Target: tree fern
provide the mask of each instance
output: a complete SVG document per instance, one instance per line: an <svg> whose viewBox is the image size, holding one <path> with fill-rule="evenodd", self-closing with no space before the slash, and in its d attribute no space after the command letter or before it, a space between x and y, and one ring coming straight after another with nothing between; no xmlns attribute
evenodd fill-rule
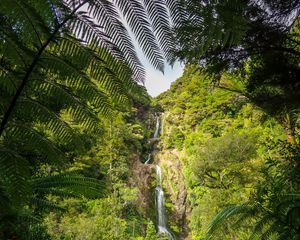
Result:
<svg viewBox="0 0 300 240"><path fill-rule="evenodd" d="M30 187L27 181L29 177L28 162L27 160L18 155L18 153L4 147L0 147L0 170L1 176L0 181L3 197L9 199L8 201L12 202L17 206L21 204L26 200L28 192L30 192Z"/></svg>
<svg viewBox="0 0 300 240"><path fill-rule="evenodd" d="M150 61L155 67L163 71L165 56L169 61L171 57L171 23L169 19L169 5L176 6L168 1L164 1L82 0L78 1L68 0L35 1L25 0L3 0L0 4L0 89L1 93L0 110L1 123L0 128L0 197L7 209L12 209L0 220L5 223L4 217L19 214L29 206L34 207L55 208L56 204L49 200L48 195L63 197L87 195L88 196L98 196L102 189L97 181L73 175L58 175L44 178L32 179L32 167L42 162L57 163L65 158L63 146L79 150L82 146L82 142L76 131L71 126L74 122L83 128L96 132L99 128L100 117L111 117L115 107L128 107L132 97L146 97L145 88L139 85L144 81L145 73L135 51L133 43L124 22L128 23L139 44Z"/></svg>
<svg viewBox="0 0 300 240"><path fill-rule="evenodd" d="M214 237L221 229L222 225L226 222L233 226L234 228L238 228L246 224L246 226L253 226L251 235L249 236L249 240L262 239L282 239L282 235L287 239L295 239L299 236L300 226L299 212L300 200L299 194L290 194L288 195L283 195L276 201L272 199L269 204L274 206L269 208L258 202L250 202L246 204L227 207L215 216L210 225L207 234L207 239L214 239ZM236 222L233 220L237 218Z"/></svg>
<svg viewBox="0 0 300 240"><path fill-rule="evenodd" d="M30 200L32 204L39 199L49 195L63 197L79 197L83 196L92 198L101 196L104 194L105 188L103 184L98 180L91 178L84 177L80 175L73 173L64 173L61 174L45 177L36 178L31 180L30 184L33 190L33 195L31 200Z"/></svg>
<svg viewBox="0 0 300 240"><path fill-rule="evenodd" d="M185 14L184 14L181 22L176 28L179 45L178 54L181 57L185 58L189 61L198 61L202 56L206 54L208 50L213 50L217 48L221 48L237 44L241 39L245 33L246 29L246 20L242 14L247 6L243 1L236 0L232 1L221 1L211 0L199 3L198 1L184 1L183 5Z"/></svg>
<svg viewBox="0 0 300 240"><path fill-rule="evenodd" d="M105 186L99 181L94 179L83 177L75 173L70 172L70 173L59 174L46 177L33 178L26 182L28 187L30 187L31 193L26 196L21 196L21 194L17 200L22 201L22 204L26 204L27 207L22 209L15 209L16 204L12 205L2 192L0 191L1 206L0 221L0 238L6 238L12 234L10 233L16 234L17 230L17 226L23 227L27 224L34 226L41 221L40 214L47 211L66 211L66 208L59 204L58 200L62 198L83 198L81 197L93 198L101 196L105 193ZM28 235L34 232L31 228L28 233L26 233L27 229L22 229L20 232ZM17 187L22 188L25 182L23 178L22 184ZM40 215L34 215L33 212L38 212Z"/></svg>
<svg viewBox="0 0 300 240"><path fill-rule="evenodd" d="M114 104L127 104L129 100L129 95L142 90L134 80L143 81L144 71L137 57L130 37L121 19L125 17L149 59L159 69L163 70L163 55L161 47L170 56L170 40L162 37L171 32L168 20L167 8L164 2L148 1L144 5L135 0L129 1L115 1L111 2L105 0L91 1L37 1L3 0L0 6L1 28L1 53L0 88L3 93L1 101L1 123L0 130L2 146L8 151L17 152L26 149L49 159L59 159L61 155L59 149L52 141L53 137L65 143L79 142L67 122L62 119L61 114L68 113L85 127L91 129L96 129L99 120L97 114L109 115ZM49 133L41 132L41 125L46 126ZM152 18L157 18L157 9L162 15L159 20ZM83 6L87 6L87 11L83 10Z"/></svg>

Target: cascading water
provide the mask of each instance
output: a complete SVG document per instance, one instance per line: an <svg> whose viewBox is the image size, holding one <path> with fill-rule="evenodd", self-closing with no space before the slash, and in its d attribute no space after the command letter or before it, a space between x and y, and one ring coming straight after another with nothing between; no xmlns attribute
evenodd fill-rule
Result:
<svg viewBox="0 0 300 240"><path fill-rule="evenodd" d="M156 188L156 201L158 220L158 232L161 233L165 234L169 239L170 240L174 240L174 238L171 233L167 228L166 216L165 211L164 192L162 188L162 173L161 169L159 165L156 165L156 172L158 180L159 185Z"/></svg>
<svg viewBox="0 0 300 240"><path fill-rule="evenodd" d="M150 154L149 152L148 157L145 163L143 164L148 164L150 162L151 158L151 152Z"/></svg>
<svg viewBox="0 0 300 240"><path fill-rule="evenodd" d="M170 240L174 240L172 233L168 230L165 209L165 205L164 192L162 186L162 181L163 179L161 167L158 165L156 165L156 172L158 181L158 185L155 190L156 194L156 202L158 221L157 225L158 229L158 232L163 234L167 236ZM156 127L153 138L158 138L159 136L160 121L160 117L156 114ZM151 158L151 154L148 154L148 159L145 163L149 162Z"/></svg>
<svg viewBox="0 0 300 240"><path fill-rule="evenodd" d="M160 119L158 115L156 115L156 126L153 138L158 138L159 134L159 128L160 122L159 121Z"/></svg>
<svg viewBox="0 0 300 240"><path fill-rule="evenodd" d="M156 114L155 113L156 120L156 124L155 131L153 135L153 139L154 139L158 138L159 134L159 129L160 125L159 121L160 119L158 115ZM144 164L148 164L150 162L151 158L151 153L149 153L147 159Z"/></svg>

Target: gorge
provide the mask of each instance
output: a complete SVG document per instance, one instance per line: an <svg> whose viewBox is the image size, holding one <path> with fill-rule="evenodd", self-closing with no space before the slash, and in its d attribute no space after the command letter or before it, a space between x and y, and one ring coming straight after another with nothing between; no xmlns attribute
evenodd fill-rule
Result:
<svg viewBox="0 0 300 240"><path fill-rule="evenodd" d="M162 188L163 175L161 167L159 165L155 165L156 171L156 175L158 184L155 188L155 196L156 194L155 203L157 211L157 226L158 232L159 234L163 234L167 236L169 240L174 240L172 233L168 230L167 225L167 218L165 208L165 199L163 187ZM159 138L159 133L163 131L160 130L160 123L162 119L158 113L155 113L156 122L155 129L153 137L155 139ZM149 153L147 161L145 163L147 165L151 157L151 153L150 155ZM153 163L156 164L158 163Z"/></svg>
<svg viewBox="0 0 300 240"><path fill-rule="evenodd" d="M300 0L88 0L0 0L0 240L300 240ZM184 69L182 74L175 82L176 68L180 64ZM163 87L171 82L169 89ZM154 97L153 91L160 94Z"/></svg>

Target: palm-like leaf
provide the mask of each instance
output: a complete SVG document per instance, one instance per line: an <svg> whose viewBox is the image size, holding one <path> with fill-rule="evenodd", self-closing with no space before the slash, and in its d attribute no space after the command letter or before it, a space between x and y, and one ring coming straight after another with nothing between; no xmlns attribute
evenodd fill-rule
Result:
<svg viewBox="0 0 300 240"><path fill-rule="evenodd" d="M104 193L104 187L103 183L98 180L91 178L84 177L80 175L73 173L66 173L45 177L36 178L31 180L30 183L33 193L33 194L30 200L31 204L37 207L41 206L41 207L45 208L53 206L55 208L56 204L46 199L47 195L62 197L81 197L83 196L92 198L102 196ZM49 203L44 205L43 203Z"/></svg>
<svg viewBox="0 0 300 240"><path fill-rule="evenodd" d="M61 211L67 210L58 203L57 199L66 198L83 198L81 197L93 198L98 197L103 195L105 191L102 182L94 179L84 177L72 172L69 173L59 174L48 177L44 177L34 178L30 180L24 178L17 184L21 184L17 188L24 188L24 186L29 187L31 193L26 196L20 195L18 200L27 205L27 207L22 209L15 209L14 206L18 206L10 203L9 199L4 196L8 194L0 191L1 206L0 219L0 237L5 238L2 233L6 234L11 231L15 233L17 225L24 226L26 222L34 226L42 219L32 214L33 210L40 212L52 210ZM30 233L26 233L27 229L22 229L22 234L32 234L34 232L31 228ZM24 190L12 189L23 194ZM11 185L14 186L15 183Z"/></svg>
<svg viewBox="0 0 300 240"><path fill-rule="evenodd" d="M184 14L181 22L176 28L178 41L180 46L178 53L181 57L185 58L187 57L189 61L198 61L209 49L211 50L237 44L241 39L245 33L246 29L246 21L241 13L242 13L247 6L244 2L239 0L223 1L210 0L200 3L197 1L184 1Z"/></svg>
<svg viewBox="0 0 300 240"><path fill-rule="evenodd" d="M125 24L126 21L145 54L156 68L163 70L164 64L164 55L169 61L171 57L171 25L178 21L180 13L171 14L172 24L169 18L169 7L173 11L179 5L179 1L97 0L53 0L49 1L39 0L35 1L23 0L3 0L0 4L0 89L1 93L0 110L0 164L0 181L4 197L15 206L21 206L27 203L27 199L33 196L30 203L51 206L51 202L42 196L49 194L63 196L66 188L72 186L74 191L65 194L70 196L86 190L99 191L96 186L86 189L81 178L56 176L50 180L30 181L29 164L37 159L50 162L62 160L64 156L59 145L74 146L75 150L82 142L70 124L73 121L85 128L95 131L99 128L99 116L110 116L115 106L129 104L131 96L145 92L139 83L144 81L144 70L136 54L133 42ZM89 179L88 184L93 185L93 181Z"/></svg>
<svg viewBox="0 0 300 240"><path fill-rule="evenodd" d="M276 202L274 199L270 203L274 206L270 209L266 209L263 205L258 202L250 202L246 204L227 207L215 216L210 225L207 234L207 239L213 239L219 231L225 222L230 223L233 227L237 228L241 226L246 222L249 227L254 223L250 237L249 235L249 240L268 239L284 239L296 239L299 234L300 221L299 216L300 197L299 194L289 194L281 196ZM232 221L236 216L237 221Z"/></svg>

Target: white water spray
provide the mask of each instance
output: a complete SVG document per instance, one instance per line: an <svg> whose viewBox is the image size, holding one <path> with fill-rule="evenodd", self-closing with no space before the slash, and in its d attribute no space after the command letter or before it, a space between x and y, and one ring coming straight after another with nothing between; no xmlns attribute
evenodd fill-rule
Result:
<svg viewBox="0 0 300 240"><path fill-rule="evenodd" d="M158 180L159 185L156 188L156 201L158 220L158 232L161 233L165 234L169 239L170 240L174 240L174 238L171 233L168 229L167 227L167 223L165 209L165 205L164 192L162 188L162 174L161 167L158 165L156 165L156 172Z"/></svg>
<svg viewBox="0 0 300 240"><path fill-rule="evenodd" d="M156 200L157 216L158 220L157 224L158 232L167 236L169 240L174 240L172 233L168 230L167 226L167 222L165 210L165 205L164 192L162 187L162 183L163 177L161 167L158 165L156 165L156 172L158 183L158 185L155 189L156 196ZM159 115L156 115L156 127L153 138L157 138L159 137L160 119ZM151 159L151 154L150 157L148 155L148 159L146 162L147 164L150 159Z"/></svg>
<svg viewBox="0 0 300 240"><path fill-rule="evenodd" d="M149 152L148 157L145 163L143 164L148 164L150 162L151 158L151 152L150 154Z"/></svg>
<svg viewBox="0 0 300 240"><path fill-rule="evenodd" d="M159 127L160 123L159 120L160 122L160 118L157 114L156 116L156 126L153 138L158 138L159 134L159 128L160 126Z"/></svg>

